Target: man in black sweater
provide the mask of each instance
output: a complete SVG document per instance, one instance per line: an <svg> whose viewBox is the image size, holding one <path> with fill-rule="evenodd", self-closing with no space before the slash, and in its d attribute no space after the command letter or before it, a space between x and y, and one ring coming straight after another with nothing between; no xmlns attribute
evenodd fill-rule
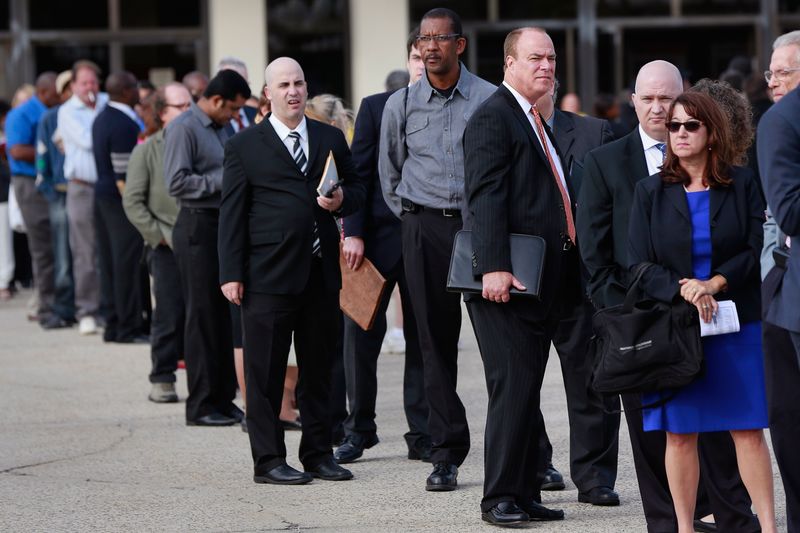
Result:
<svg viewBox="0 0 800 533"><path fill-rule="evenodd" d="M98 177L95 187L95 220L100 271L101 291L101 310L106 322L104 337L105 342L134 343L145 343L150 340L145 334L142 314L143 304L137 282L140 277L140 261L142 254L143 242L141 237L125 215L121 199L130 154L137 143L140 130L138 119L132 107L138 103L137 80L130 72L110 74L106 82L106 89L109 95L109 104L96 118L92 127L93 149Z"/></svg>

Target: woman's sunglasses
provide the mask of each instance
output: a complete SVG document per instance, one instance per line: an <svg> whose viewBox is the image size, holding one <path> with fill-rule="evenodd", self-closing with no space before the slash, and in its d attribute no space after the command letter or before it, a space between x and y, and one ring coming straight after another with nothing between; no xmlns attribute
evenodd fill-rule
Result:
<svg viewBox="0 0 800 533"><path fill-rule="evenodd" d="M675 121L668 122L666 126L669 132L676 133L680 130L681 126L685 128L687 132L692 133L697 132L702 125L702 122L694 120L694 121L681 122Z"/></svg>

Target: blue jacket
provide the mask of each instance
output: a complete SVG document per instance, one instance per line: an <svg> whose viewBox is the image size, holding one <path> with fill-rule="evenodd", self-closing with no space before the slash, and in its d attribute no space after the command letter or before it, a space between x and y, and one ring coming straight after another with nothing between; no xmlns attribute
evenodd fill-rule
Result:
<svg viewBox="0 0 800 533"><path fill-rule="evenodd" d="M49 200L54 200L59 192L65 193L66 181L64 174L64 155L53 140L53 136L57 130L58 120L58 110L61 106L57 106L46 111L40 121L37 129L36 140L37 156L36 160L37 178L37 189Z"/></svg>

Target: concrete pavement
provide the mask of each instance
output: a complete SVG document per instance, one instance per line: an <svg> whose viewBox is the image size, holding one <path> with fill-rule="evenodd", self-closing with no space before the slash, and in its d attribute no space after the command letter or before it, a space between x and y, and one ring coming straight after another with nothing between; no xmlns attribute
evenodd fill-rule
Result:
<svg viewBox="0 0 800 533"><path fill-rule="evenodd" d="M459 474L460 489L451 493L427 493L423 487L431 465L405 459L405 422L401 403L402 356L383 355L379 364L378 428L381 442L350 467L356 479L346 482L315 481L308 486L282 487L253 484L248 440L238 427L218 428L185 427L183 403L159 405L148 402L149 347L104 344L99 336L81 337L76 328L47 332L25 319L24 303L30 293L22 293L10 302L0 303L0 493L0 531L290 531L498 531L480 521L483 445L486 399L482 365L467 317L463 325L459 390L469 417L473 447ZM577 503L577 491L569 480L565 491L543 493L545 506L564 508L568 517L561 523L533 523L529 529L558 532L644 532L645 528L624 421L621 429L618 490L622 500L621 507L601 508ZM552 354L543 390L543 409L553 446L555 466L568 475L568 434L563 387L556 356ZM290 464L298 468L299 432L289 432L286 439ZM785 531L784 500L780 479L774 466L780 529ZM178 390L182 400L186 395L185 372L179 371Z"/></svg>

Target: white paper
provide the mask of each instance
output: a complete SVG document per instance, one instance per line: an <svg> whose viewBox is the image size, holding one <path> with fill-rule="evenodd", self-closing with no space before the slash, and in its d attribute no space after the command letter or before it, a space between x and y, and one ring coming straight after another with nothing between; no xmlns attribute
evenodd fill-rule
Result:
<svg viewBox="0 0 800 533"><path fill-rule="evenodd" d="M719 307L714 317L710 323L705 323L702 319L700 320L701 332L701 337L731 333L740 331L740 324L735 303L729 300L727 301L721 301L717 302Z"/></svg>

